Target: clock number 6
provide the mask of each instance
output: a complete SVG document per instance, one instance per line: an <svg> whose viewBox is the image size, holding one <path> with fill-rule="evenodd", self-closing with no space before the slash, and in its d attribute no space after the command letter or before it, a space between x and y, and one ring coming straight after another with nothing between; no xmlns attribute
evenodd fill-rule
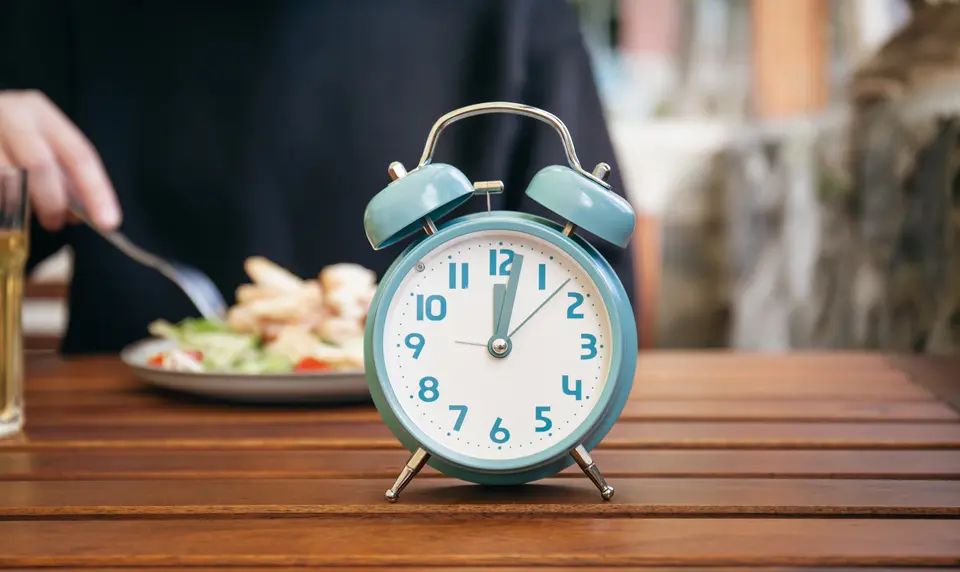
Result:
<svg viewBox="0 0 960 572"><path fill-rule="evenodd" d="M536 420L544 423L542 426L534 428L536 432L545 432L549 431L552 427L552 421L544 415L552 409L548 406L537 406L535 410L536 414Z"/></svg>
<svg viewBox="0 0 960 572"><path fill-rule="evenodd" d="M495 422L491 430L490 435L491 440L495 443L500 444L507 442L510 438L510 432L505 428L500 426L503 420L498 417Z"/></svg>
<svg viewBox="0 0 960 572"><path fill-rule="evenodd" d="M419 333L411 333L406 336L405 341L406 347L414 350L413 359L418 359L425 345L425 339L423 335Z"/></svg>
<svg viewBox="0 0 960 572"><path fill-rule="evenodd" d="M419 388L418 397L423 401L428 403L436 401L439 397L438 380L433 377L428 376L422 378L419 383Z"/></svg>

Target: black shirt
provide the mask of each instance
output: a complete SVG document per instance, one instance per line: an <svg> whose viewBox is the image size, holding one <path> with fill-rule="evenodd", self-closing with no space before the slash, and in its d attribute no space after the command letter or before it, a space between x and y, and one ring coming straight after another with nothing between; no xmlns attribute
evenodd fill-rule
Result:
<svg viewBox="0 0 960 572"><path fill-rule="evenodd" d="M388 183L387 165L397 159L412 169L417 163L430 127L442 114L467 104L500 99L541 107L559 116L568 125L585 169L603 160L614 166L611 184L622 195L622 185L574 9L564 0L323 0L250 1L6 0L0 20L0 89L40 89L65 111L96 146L115 186L124 215L123 232L146 249L187 262L207 272L232 303L235 286L248 281L242 263L250 255L263 255L307 278L327 264L352 261L382 273L402 249L402 244L375 253L364 238L362 219L367 201ZM86 227L71 226L53 235L34 226L31 257L33 264L67 244L76 256L64 353L114 351L146 335L146 324L159 317L175 320L197 313L178 289L155 272L130 261ZM549 164L566 164L560 140L549 126L528 118L483 116L456 123L441 135L435 160L457 166L472 180L504 180L506 192L495 199L494 207L550 215L522 194L533 173ZM629 252L593 239L632 295L633 283ZM486 208L478 197L456 214Z"/></svg>

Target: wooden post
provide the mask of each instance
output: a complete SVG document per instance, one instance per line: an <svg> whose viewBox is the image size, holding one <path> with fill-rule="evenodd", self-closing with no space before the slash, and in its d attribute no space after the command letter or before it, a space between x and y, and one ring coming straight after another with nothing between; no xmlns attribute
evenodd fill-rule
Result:
<svg viewBox="0 0 960 572"><path fill-rule="evenodd" d="M754 86L754 110L757 117L774 118L794 116L823 108L829 101L828 49L829 43L829 7L826 0L753 0L751 13Z"/></svg>

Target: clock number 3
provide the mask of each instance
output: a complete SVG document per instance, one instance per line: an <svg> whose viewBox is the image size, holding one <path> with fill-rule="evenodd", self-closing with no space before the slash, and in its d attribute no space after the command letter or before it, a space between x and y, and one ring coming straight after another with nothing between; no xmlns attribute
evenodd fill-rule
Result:
<svg viewBox="0 0 960 572"><path fill-rule="evenodd" d="M592 359L597 356L598 352L597 347L597 337L591 334L581 334L581 340L585 341L580 346L587 352L580 356L580 360L587 360Z"/></svg>

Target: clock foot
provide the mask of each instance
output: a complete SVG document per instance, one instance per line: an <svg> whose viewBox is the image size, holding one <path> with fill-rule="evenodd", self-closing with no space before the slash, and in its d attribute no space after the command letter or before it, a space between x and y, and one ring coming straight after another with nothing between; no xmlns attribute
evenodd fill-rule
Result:
<svg viewBox="0 0 960 572"><path fill-rule="evenodd" d="M614 488L606 482L587 450L581 444L571 452L571 454L579 466L598 489L603 500L610 500L614 494Z"/></svg>
<svg viewBox="0 0 960 572"><path fill-rule="evenodd" d="M411 456L402 470L392 487L386 491L385 498L390 502L396 502L400 493L419 472L429 459L430 455L422 448L418 448Z"/></svg>

